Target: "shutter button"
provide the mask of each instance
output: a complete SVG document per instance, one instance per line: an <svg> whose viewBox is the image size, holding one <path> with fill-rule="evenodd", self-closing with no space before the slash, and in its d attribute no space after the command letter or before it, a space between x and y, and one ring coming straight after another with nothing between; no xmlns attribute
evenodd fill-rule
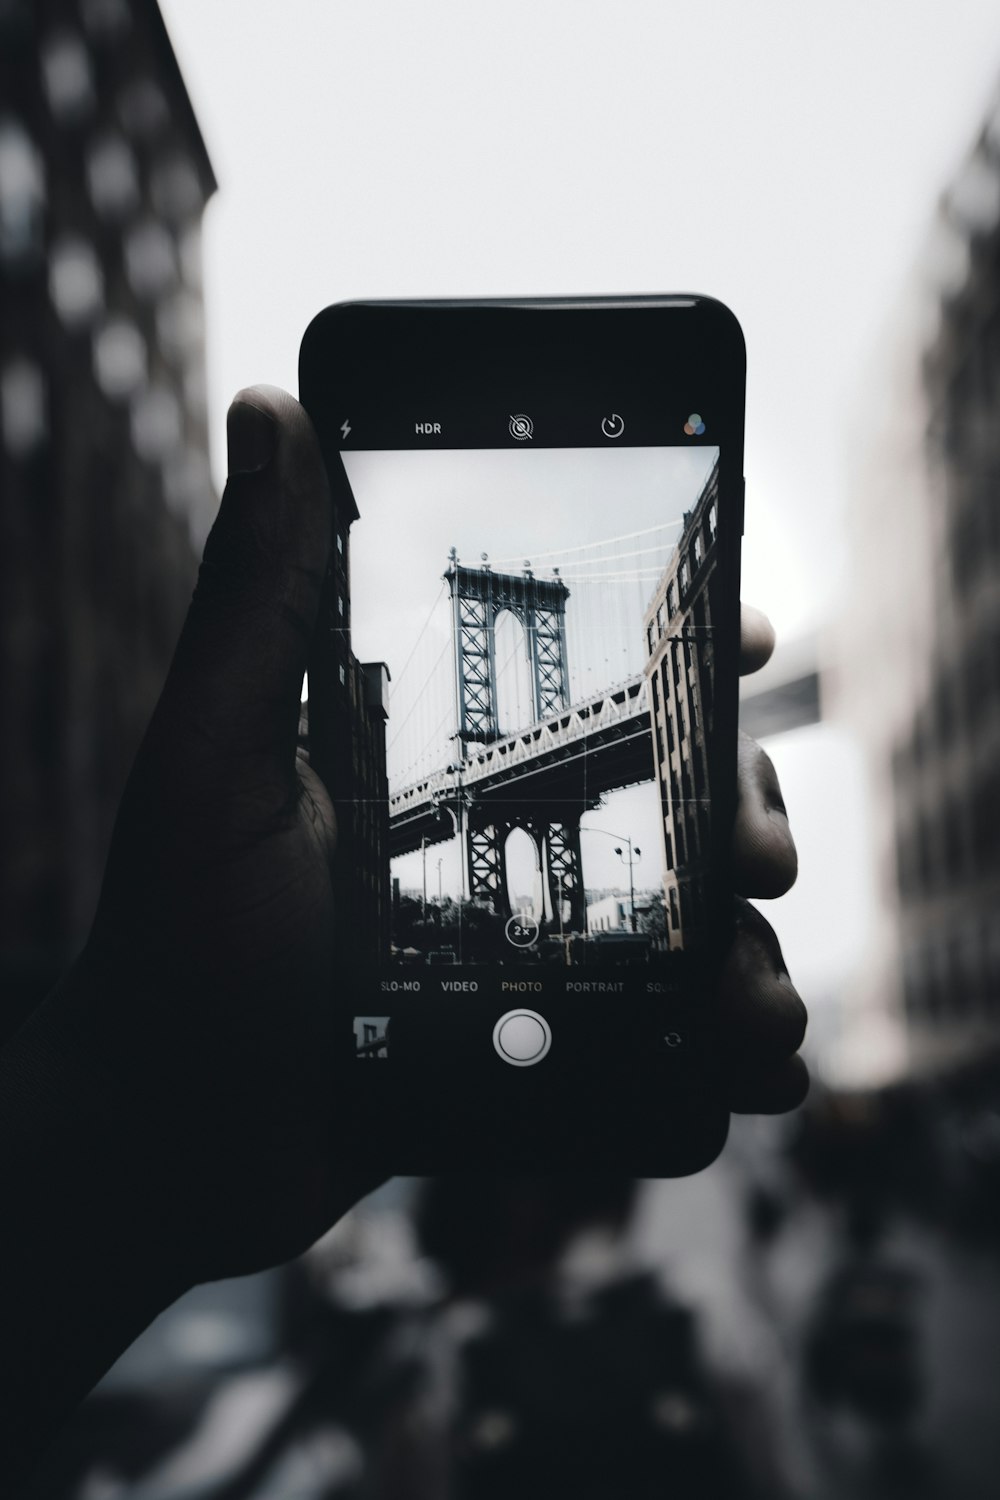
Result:
<svg viewBox="0 0 1000 1500"><path fill-rule="evenodd" d="M533 1065L545 1057L551 1046L551 1030L544 1018L535 1011L521 1008L507 1012L497 1022L493 1031L493 1043L498 1054L505 1062L521 1067Z"/></svg>

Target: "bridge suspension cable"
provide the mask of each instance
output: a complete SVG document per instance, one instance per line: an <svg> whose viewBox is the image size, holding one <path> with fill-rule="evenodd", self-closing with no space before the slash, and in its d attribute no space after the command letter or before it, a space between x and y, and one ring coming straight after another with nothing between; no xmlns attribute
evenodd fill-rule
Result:
<svg viewBox="0 0 1000 1500"><path fill-rule="evenodd" d="M635 539L639 537L678 528L683 524L683 516L646 528L614 537L533 554L532 561L539 562L554 557L558 558L579 552L614 546L621 542ZM523 553L516 556L495 559L491 559L491 565L502 566L515 566L523 564L524 558Z"/></svg>
<svg viewBox="0 0 1000 1500"><path fill-rule="evenodd" d="M396 684L402 681L432 620L435 611L446 591L446 586L443 581L422 626L417 636L405 663L393 679Z"/></svg>

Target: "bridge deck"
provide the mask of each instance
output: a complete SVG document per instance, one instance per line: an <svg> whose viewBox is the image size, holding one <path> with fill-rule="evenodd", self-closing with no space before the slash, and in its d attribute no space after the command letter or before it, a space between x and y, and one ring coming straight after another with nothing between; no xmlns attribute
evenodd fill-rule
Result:
<svg viewBox="0 0 1000 1500"><path fill-rule="evenodd" d="M459 767L442 770L390 795L390 850L392 857L419 848L423 838L432 843L452 838L456 826L449 809L457 810L464 798L472 826L503 820L505 803L522 812L531 807L545 820L558 820L560 804L578 811L595 805L607 791L653 779L655 772L645 677L638 675L503 739L473 749Z"/></svg>

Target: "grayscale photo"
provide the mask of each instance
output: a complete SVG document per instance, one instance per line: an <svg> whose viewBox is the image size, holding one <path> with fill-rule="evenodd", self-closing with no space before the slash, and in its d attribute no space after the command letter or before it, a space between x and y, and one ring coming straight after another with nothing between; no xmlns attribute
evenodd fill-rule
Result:
<svg viewBox="0 0 1000 1500"><path fill-rule="evenodd" d="M342 452L358 515L350 535L351 645L356 658L384 664L388 683L387 756L391 958L403 964L642 962L704 940L710 812L709 759L713 695L712 581L718 518L718 448L664 448ZM383 545L414 514L421 516L419 538L395 554Z"/></svg>
<svg viewBox="0 0 1000 1500"><path fill-rule="evenodd" d="M0 1500L997 1500L1000 1459L1000 10L997 0L504 0L0 0Z"/></svg>

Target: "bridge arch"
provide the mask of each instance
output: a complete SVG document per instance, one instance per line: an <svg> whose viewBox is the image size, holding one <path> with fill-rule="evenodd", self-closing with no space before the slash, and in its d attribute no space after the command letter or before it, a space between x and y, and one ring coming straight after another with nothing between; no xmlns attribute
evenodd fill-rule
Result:
<svg viewBox="0 0 1000 1500"><path fill-rule="evenodd" d="M527 907L539 922L545 914L541 852L536 838L532 832L520 826L514 826L508 830L504 839L504 864L506 880L506 907L512 913L519 913Z"/></svg>
<svg viewBox="0 0 1000 1500"><path fill-rule="evenodd" d="M497 614L494 625L494 645L497 729L501 737L527 727L535 718L530 640L523 616L519 610L504 606Z"/></svg>

